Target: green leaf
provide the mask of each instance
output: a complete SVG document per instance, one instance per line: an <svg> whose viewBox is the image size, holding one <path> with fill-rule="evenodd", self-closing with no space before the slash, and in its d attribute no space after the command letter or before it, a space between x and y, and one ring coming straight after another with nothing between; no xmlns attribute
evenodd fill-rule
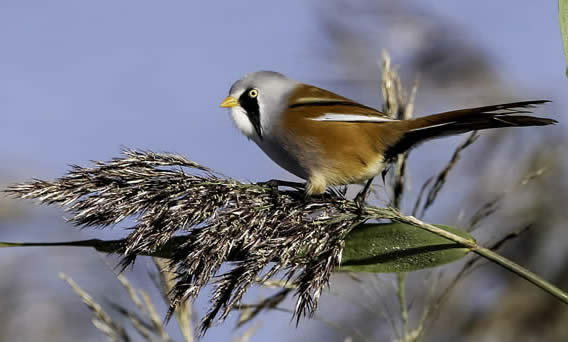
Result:
<svg viewBox="0 0 568 342"><path fill-rule="evenodd" d="M559 21L562 38L566 60L568 65L568 0L559 0L558 4L559 12ZM568 78L568 66L565 73Z"/></svg>
<svg viewBox="0 0 568 342"><path fill-rule="evenodd" d="M385 273L408 272L443 265L460 259L468 254L469 250L456 243L434 234L407 224L397 223L387 224L363 224L352 231L348 234L342 258L342 264L338 271ZM474 240L468 233L453 227L437 225L436 226L467 239Z"/></svg>
<svg viewBox="0 0 568 342"><path fill-rule="evenodd" d="M347 237L342 259L342 264L338 271L370 272L379 273L408 272L441 265L455 261L465 256L470 251L458 244L434 234L407 224L396 223L388 224L363 224L349 233ZM0 247L51 247L58 246L91 247L102 253L123 253L126 239L116 240L104 240L93 239L86 240L59 242L34 242L20 243L0 242ZM176 251L177 247L187 242L188 236L175 236L159 250L155 251L150 255L168 258ZM465 232L456 228L438 225L438 227L465 238L473 240L471 236ZM231 255L228 260L236 261L242 258L238 255Z"/></svg>

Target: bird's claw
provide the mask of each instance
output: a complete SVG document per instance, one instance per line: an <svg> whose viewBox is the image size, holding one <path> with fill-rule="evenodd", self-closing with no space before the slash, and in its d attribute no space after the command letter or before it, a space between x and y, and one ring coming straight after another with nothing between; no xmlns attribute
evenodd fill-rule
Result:
<svg viewBox="0 0 568 342"><path fill-rule="evenodd" d="M279 187L287 187L292 188L298 190L303 190L305 187L304 183L294 182L275 179L270 179L272 180L256 183L262 185L266 185L276 190L277 191Z"/></svg>

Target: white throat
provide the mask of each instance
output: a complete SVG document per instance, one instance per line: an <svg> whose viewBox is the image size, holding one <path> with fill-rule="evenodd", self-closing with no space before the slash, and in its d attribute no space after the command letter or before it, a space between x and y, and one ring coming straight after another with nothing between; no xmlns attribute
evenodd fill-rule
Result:
<svg viewBox="0 0 568 342"><path fill-rule="evenodd" d="M251 139L256 137L256 133L254 127L251 122L246 112L243 108L239 106L235 106L230 110L233 121L239 130L246 136Z"/></svg>

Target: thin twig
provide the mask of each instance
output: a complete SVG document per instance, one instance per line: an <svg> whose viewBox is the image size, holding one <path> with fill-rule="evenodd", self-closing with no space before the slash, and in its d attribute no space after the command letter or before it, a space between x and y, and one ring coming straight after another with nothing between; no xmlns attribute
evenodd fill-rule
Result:
<svg viewBox="0 0 568 342"><path fill-rule="evenodd" d="M431 184L430 188L426 197L426 199L421 211L420 217L423 217L428 208L433 204L446 181L448 175L455 165L461 156L461 152L476 141L478 137L477 131L473 131L464 142L457 147L447 165L440 172L436 177L432 177L425 182L416 201L413 211L413 215L418 212L418 209L422 200L422 196L426 189L427 185Z"/></svg>

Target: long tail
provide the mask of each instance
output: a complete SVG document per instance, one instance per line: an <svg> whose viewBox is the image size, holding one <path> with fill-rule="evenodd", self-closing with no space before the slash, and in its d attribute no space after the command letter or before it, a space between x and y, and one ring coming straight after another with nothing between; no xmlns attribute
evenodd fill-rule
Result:
<svg viewBox="0 0 568 342"><path fill-rule="evenodd" d="M465 109L441 113L418 118L402 122L406 125L402 137L394 144L387 149L385 156L387 160L395 159L397 155L406 151L425 141L446 136L459 134L476 130L516 126L520 127L525 126L540 126L554 124L558 122L552 119L529 116L520 114L528 114L533 113L529 110L537 106L551 101L543 100L536 100Z"/></svg>

